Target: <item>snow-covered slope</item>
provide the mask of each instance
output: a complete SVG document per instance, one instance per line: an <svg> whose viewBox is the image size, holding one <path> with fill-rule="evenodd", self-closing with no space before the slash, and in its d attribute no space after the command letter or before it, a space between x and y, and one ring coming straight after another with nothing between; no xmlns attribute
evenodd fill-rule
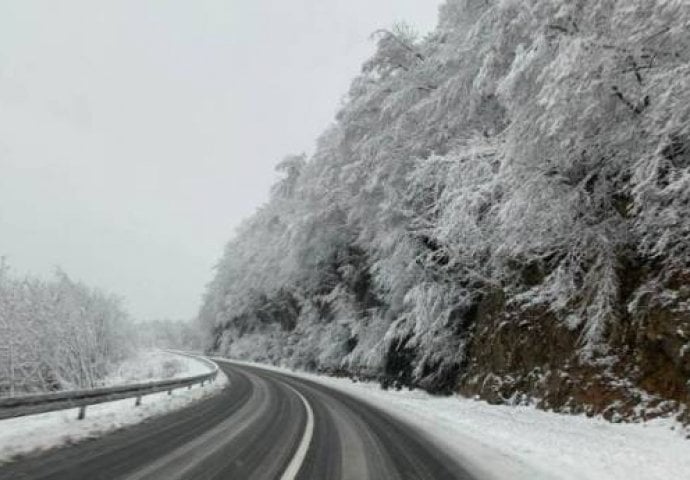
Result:
<svg viewBox="0 0 690 480"><path fill-rule="evenodd" d="M246 222L227 246L199 314L211 337L210 349L232 356L381 379L385 384L416 384L429 390L477 395L494 403L536 403L543 408L635 419L682 411L690 404L690 3L683 0L448 0L441 6L437 30L421 40L404 24L376 33L377 50L354 81L335 123L320 137L314 157L289 156L278 167L285 177L272 188L270 201Z"/></svg>
<svg viewBox="0 0 690 480"><path fill-rule="evenodd" d="M160 350L142 350L120 363L102 382L102 386L111 386L193 376L207 373L209 369L208 365L192 357L181 355Z"/></svg>

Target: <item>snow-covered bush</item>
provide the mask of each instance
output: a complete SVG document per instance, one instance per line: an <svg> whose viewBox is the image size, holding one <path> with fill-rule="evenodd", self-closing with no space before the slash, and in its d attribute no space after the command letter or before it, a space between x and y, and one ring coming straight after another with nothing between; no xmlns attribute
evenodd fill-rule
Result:
<svg viewBox="0 0 690 480"><path fill-rule="evenodd" d="M63 271L58 271L52 280L44 280L28 277L22 278L11 275L5 262L0 264L0 396L61 389L95 387L113 366L128 356L134 348L131 325L117 298L71 280Z"/></svg>

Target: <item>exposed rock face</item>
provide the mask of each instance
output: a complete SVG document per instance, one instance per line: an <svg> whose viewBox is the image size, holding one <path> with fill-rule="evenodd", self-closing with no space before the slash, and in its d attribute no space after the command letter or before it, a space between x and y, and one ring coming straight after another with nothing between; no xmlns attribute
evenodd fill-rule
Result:
<svg viewBox="0 0 690 480"><path fill-rule="evenodd" d="M273 189L269 202L250 218L227 247L199 314L211 334L210 348L228 355L340 374L376 378L386 387L418 386L437 393L461 392L495 402L534 402L542 408L603 415L613 420L647 418L673 411L688 420L690 365L690 34L690 4L681 1L449 0L441 7L439 28L421 41L405 26L378 33L377 50L354 82L334 125L320 138L314 157L290 156L278 166L285 176Z"/></svg>
<svg viewBox="0 0 690 480"><path fill-rule="evenodd" d="M543 408L576 413L601 414L610 419L644 419L674 411L681 411L690 404L690 374L686 331L690 325L690 315L676 311L679 302L687 301L687 296L677 298L673 305L646 305L607 333L610 347L606 355L590 358L582 357L580 331L571 330L546 310L512 311L506 307L499 293L480 301L473 340L468 349L468 362L458 382L460 392L469 396L477 395L493 403L534 401ZM688 420L686 410L682 419Z"/></svg>
<svg viewBox="0 0 690 480"><path fill-rule="evenodd" d="M546 309L517 309L507 306L503 295L498 291L480 300L472 317L472 339L467 350L467 362L456 380L459 392L497 403L535 402L542 408L575 413L602 414L609 419L646 419L672 412L680 412L680 419L687 423L690 419L690 348L689 343L690 315L686 309L690 294L687 274L675 274L655 290L650 290L644 276L650 274L639 269L631 269L623 273L633 283L644 283L645 287L640 287L629 293L637 296L633 312L628 312L606 332L607 351L593 357L583 357L581 349L581 329L571 329ZM623 295L619 309L625 312L632 298Z"/></svg>

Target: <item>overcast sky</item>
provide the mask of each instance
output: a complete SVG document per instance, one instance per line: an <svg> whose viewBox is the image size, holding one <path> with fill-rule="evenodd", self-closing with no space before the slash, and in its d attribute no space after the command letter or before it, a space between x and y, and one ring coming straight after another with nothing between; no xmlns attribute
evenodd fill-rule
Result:
<svg viewBox="0 0 690 480"><path fill-rule="evenodd" d="M14 272L47 275L58 265L76 279L121 295L134 318L188 318L196 314L204 287L235 226L265 200L274 176L273 167L286 154L312 150L316 137L328 125L359 66L374 49L369 33L403 19L425 33L435 25L439 0L1 0L0 5L0 255L6 255Z"/></svg>

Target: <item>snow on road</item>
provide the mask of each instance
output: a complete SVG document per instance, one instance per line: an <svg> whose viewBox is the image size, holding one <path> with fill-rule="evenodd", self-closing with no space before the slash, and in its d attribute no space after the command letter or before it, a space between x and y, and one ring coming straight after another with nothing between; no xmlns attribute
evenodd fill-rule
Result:
<svg viewBox="0 0 690 480"><path fill-rule="evenodd" d="M480 478L522 480L663 480L690 478L690 440L684 437L689 433L670 420L660 420L639 424L613 424L602 419L551 413L524 406L495 406L479 401L457 397L437 397L418 390L384 391L375 383L353 381L349 379L327 377L248 363L305 378L338 389L377 406L431 434L442 448L449 450L462 459Z"/></svg>
<svg viewBox="0 0 690 480"><path fill-rule="evenodd" d="M87 407L85 420L77 420L77 409L66 410L4 420L0 420L0 464L10 461L15 457L53 448L89 438L96 437L120 428L138 423L154 416L168 413L214 394L227 384L227 377L220 371L216 381L203 387L196 385L190 390L186 388L174 390L171 396L163 392L142 397L142 405L134 408L135 399L127 399ZM139 359L126 364L105 383L111 385L144 381L151 381L164 378L191 376L208 372L209 366L200 361L163 352L144 353ZM142 361L150 362L143 365Z"/></svg>

